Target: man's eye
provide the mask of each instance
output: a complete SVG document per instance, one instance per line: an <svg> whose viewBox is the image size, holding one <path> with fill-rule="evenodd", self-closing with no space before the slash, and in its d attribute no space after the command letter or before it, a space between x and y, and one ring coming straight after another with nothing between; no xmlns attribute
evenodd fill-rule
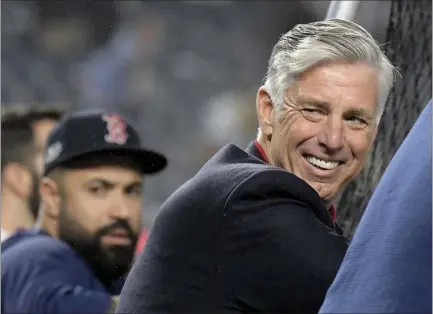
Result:
<svg viewBox="0 0 433 314"><path fill-rule="evenodd" d="M94 186L89 188L89 192L96 195L101 195L105 194L106 190L104 187L100 186Z"/></svg>
<svg viewBox="0 0 433 314"><path fill-rule="evenodd" d="M368 123L363 119L356 116L352 116L350 117L349 117L345 120L347 121L352 125L356 127L362 128L366 126Z"/></svg>
<svg viewBox="0 0 433 314"><path fill-rule="evenodd" d="M319 122L323 120L326 116L326 113L322 110L314 108L304 108L300 110L305 119L310 121L313 122Z"/></svg>
<svg viewBox="0 0 433 314"><path fill-rule="evenodd" d="M131 187L133 188L128 188L126 191L127 194L131 196L141 196L142 192L142 188L140 187Z"/></svg>
<svg viewBox="0 0 433 314"><path fill-rule="evenodd" d="M302 112L306 114L319 114L324 115L324 112L323 111L318 109L313 109L306 108L302 109Z"/></svg>

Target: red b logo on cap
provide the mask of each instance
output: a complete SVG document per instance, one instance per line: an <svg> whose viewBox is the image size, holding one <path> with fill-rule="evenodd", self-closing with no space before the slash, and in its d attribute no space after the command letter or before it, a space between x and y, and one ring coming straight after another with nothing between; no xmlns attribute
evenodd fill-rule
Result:
<svg viewBox="0 0 433 314"><path fill-rule="evenodd" d="M128 138L127 125L124 120L120 115L116 114L105 114L102 118L107 124L107 130L108 134L106 134L104 138L107 143L112 143L116 144L121 145L125 144Z"/></svg>

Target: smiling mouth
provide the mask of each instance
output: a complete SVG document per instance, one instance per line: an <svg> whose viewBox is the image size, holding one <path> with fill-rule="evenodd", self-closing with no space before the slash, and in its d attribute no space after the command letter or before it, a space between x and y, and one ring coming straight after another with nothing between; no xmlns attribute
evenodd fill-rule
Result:
<svg viewBox="0 0 433 314"><path fill-rule="evenodd" d="M338 161L324 160L314 156L310 155L305 155L304 157L308 162L309 163L315 167L321 170L332 170L339 166L343 162Z"/></svg>

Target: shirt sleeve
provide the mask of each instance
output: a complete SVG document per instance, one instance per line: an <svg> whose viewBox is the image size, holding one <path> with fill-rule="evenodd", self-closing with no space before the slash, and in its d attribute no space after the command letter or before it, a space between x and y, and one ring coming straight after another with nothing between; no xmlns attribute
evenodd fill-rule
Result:
<svg viewBox="0 0 433 314"><path fill-rule="evenodd" d="M317 312L331 283L342 261L348 246L348 240L320 221L307 203L299 200L304 197L296 197L298 187L294 187L291 194L287 188L278 188L279 184L286 184L285 178L275 173L269 172L255 175L242 185L231 197L228 203L226 212L227 228L222 246L224 251L224 260L220 263L221 271L226 273L232 284L228 289L232 289L233 299L231 307L245 310L280 313L285 312Z"/></svg>

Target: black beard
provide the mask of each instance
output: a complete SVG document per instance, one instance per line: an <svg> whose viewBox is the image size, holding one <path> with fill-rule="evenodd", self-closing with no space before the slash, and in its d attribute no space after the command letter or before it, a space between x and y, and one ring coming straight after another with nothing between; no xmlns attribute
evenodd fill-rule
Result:
<svg viewBox="0 0 433 314"><path fill-rule="evenodd" d="M129 225L125 220L119 220L112 224L99 229L95 234L91 235L74 219L67 214L67 210L63 208L60 215L59 220L58 232L59 238L65 242L85 260L101 283L108 289L112 282L119 279L128 273L133 260L135 247L138 238ZM127 246L123 245L112 245L108 247L103 247L101 238L117 228L125 230L131 240L131 244Z"/></svg>

